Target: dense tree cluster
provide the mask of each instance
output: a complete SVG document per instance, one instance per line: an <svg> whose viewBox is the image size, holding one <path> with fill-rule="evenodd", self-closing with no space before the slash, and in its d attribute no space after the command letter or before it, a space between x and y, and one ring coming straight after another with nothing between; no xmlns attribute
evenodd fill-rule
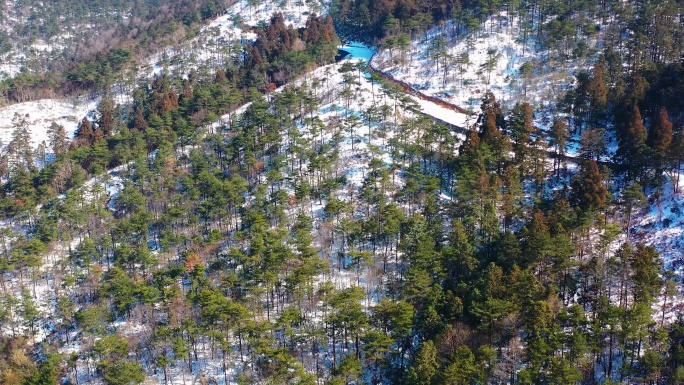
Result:
<svg viewBox="0 0 684 385"><path fill-rule="evenodd" d="M304 29L298 30L286 26L283 15L279 13L272 17L270 24L264 29L258 32L256 41L247 52L246 68L251 68L251 72L245 74L246 80L251 85L263 88L265 83L272 83L269 87L284 85L296 75L320 65L330 64L337 54L338 39L330 16L309 18Z"/></svg>
<svg viewBox="0 0 684 385"><path fill-rule="evenodd" d="M673 96L682 91L680 79L682 72L680 64L657 61L635 61L636 56L620 54L609 48L601 56L592 71L579 73L577 87L566 94L560 105L571 118L575 132L579 132L597 158L606 153L606 135L615 139L618 146L614 160L621 165L620 171L628 173L627 183L633 180L646 187L662 187L665 182L664 175L669 175L674 182L681 162L682 118L684 107L679 99ZM626 66L632 71L623 71Z"/></svg>

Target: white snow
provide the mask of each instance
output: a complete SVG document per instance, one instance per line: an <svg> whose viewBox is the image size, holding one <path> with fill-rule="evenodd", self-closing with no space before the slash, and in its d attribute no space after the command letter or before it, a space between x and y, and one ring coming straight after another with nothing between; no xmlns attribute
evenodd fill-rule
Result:
<svg viewBox="0 0 684 385"><path fill-rule="evenodd" d="M2 80L6 78L12 78L19 74L21 70L21 66L16 64L9 63L4 61L3 60L1 64L0 62L0 80Z"/></svg>
<svg viewBox="0 0 684 385"><path fill-rule="evenodd" d="M260 1L256 4L250 5L250 0L240 0L227 10L228 15L234 15L241 22L251 26L255 26L268 21L274 13L282 13L286 23L296 28L304 26L309 16L313 14L321 15L327 13L328 0L313 0L309 1L297 0L290 0L274 1L272 0Z"/></svg>
<svg viewBox="0 0 684 385"><path fill-rule="evenodd" d="M36 146L42 143L48 143L47 129L53 122L63 125L70 137L75 132L81 120L96 108L97 101L77 99L71 101L63 99L43 99L34 101L10 105L0 109L0 144L7 145L10 141L15 128L15 123L25 122L29 129L32 144Z"/></svg>

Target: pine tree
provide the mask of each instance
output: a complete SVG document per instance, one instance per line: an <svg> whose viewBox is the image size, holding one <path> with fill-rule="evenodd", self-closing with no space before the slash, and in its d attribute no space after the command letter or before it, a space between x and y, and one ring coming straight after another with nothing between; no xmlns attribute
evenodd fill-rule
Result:
<svg viewBox="0 0 684 385"><path fill-rule="evenodd" d="M633 289L633 293L635 301L642 301L650 305L653 300L657 297L663 284L660 258L657 251L652 247L638 244L630 262L630 266L633 272L632 279L634 285Z"/></svg>
<svg viewBox="0 0 684 385"><path fill-rule="evenodd" d="M603 208L606 203L608 195L608 191L603 182L603 176L600 171L597 163L593 160L589 160L584 162L579 173L572 182L573 196L575 203L585 210L597 210Z"/></svg>
<svg viewBox="0 0 684 385"><path fill-rule="evenodd" d="M524 254L527 258L526 265L520 267L530 267L535 269L537 265L545 259L550 254L551 240L549 232L548 222L544 214L541 210L535 210L530 222L528 224L523 231L525 240L524 245Z"/></svg>
<svg viewBox="0 0 684 385"><path fill-rule="evenodd" d="M532 123L534 117L532 108L529 103L517 103L513 109L512 116L509 123L509 129L514 143L513 148L515 155L515 161L519 168L520 174L520 179L524 180L526 175L530 175L532 150L532 143L531 136L535 133L535 129Z"/></svg>
<svg viewBox="0 0 684 385"><path fill-rule="evenodd" d="M27 328L33 340L37 331L36 328L41 315L40 311L35 302L33 298L27 289L22 290L22 313L24 320L24 324Z"/></svg>
<svg viewBox="0 0 684 385"><path fill-rule="evenodd" d="M598 162L601 158L603 156L607 154L607 146L605 129L601 128L594 128L583 131L580 138L581 154L584 159L593 159Z"/></svg>
<svg viewBox="0 0 684 385"><path fill-rule="evenodd" d="M60 362L60 354L48 354L48 355L44 361L40 363L37 369L30 378L27 378L21 385L52 385L60 382L61 373Z"/></svg>
<svg viewBox="0 0 684 385"><path fill-rule="evenodd" d="M75 139L74 143L78 146L88 146L92 145L95 141L96 137L95 132L90 122L87 117L84 117L79 125L75 134Z"/></svg>
<svg viewBox="0 0 684 385"><path fill-rule="evenodd" d="M663 171L664 165L666 163L671 145L673 140L673 124L669 121L667 110L663 107L661 107L648 134L647 143L650 148L653 155L652 161L655 168L655 184L660 185L660 178L659 178Z"/></svg>
<svg viewBox="0 0 684 385"><path fill-rule="evenodd" d="M135 112L135 116L132 124L132 128L133 128L140 132L144 132L147 128L148 127L148 123L143 114L143 112L141 108L136 108Z"/></svg>
<svg viewBox="0 0 684 385"><path fill-rule="evenodd" d="M623 200L624 208L626 212L627 216L627 229L626 234L628 241L630 237L632 221L633 211L636 208L642 208L648 206L648 201L645 195L643 194L641 185L637 183L633 183L632 185L623 192Z"/></svg>
<svg viewBox="0 0 684 385"><path fill-rule="evenodd" d="M501 130L504 126L504 120L500 104L496 100L494 94L489 90L483 98L481 108L484 114L480 135L482 142L486 143L490 148L494 157L494 164L489 167L493 169L500 173L504 162L508 155L510 147L510 142L508 138Z"/></svg>
<svg viewBox="0 0 684 385"><path fill-rule="evenodd" d="M451 363L443 369L445 370L440 373L444 384L463 385L467 385L473 383L473 379L477 377L479 370L475 357L471 349L464 345L458 348L455 353Z"/></svg>
<svg viewBox="0 0 684 385"><path fill-rule="evenodd" d="M675 192L679 192L680 176L681 165L684 161L684 131L680 129L674 135L668 153L666 154L667 172L674 185Z"/></svg>
<svg viewBox="0 0 684 385"><path fill-rule="evenodd" d="M33 160L33 150L31 146L31 135L28 128L28 124L25 118L15 114L13 121L14 129L10 143L8 145L8 152L10 156L11 166L16 169L29 170L33 170L35 167Z"/></svg>
<svg viewBox="0 0 684 385"><path fill-rule="evenodd" d="M104 99L99 103L98 108L99 117L96 123L97 130L101 132L103 137L106 138L110 137L113 133L116 125L116 120L114 115L115 109L114 102L110 99L106 98L108 99Z"/></svg>
<svg viewBox="0 0 684 385"><path fill-rule="evenodd" d="M672 142L673 134L673 124L670 122L667 111L664 107L661 107L654 121L654 123L648 134L647 140L647 144L655 151L657 155L661 156L667 152Z"/></svg>
<svg viewBox="0 0 684 385"><path fill-rule="evenodd" d="M625 126L621 128L618 135L619 145L617 155L627 167L628 176L632 178L640 176L644 165L644 161L647 132L643 122L641 114L638 106L635 103L632 107L628 120Z"/></svg>
<svg viewBox="0 0 684 385"><path fill-rule="evenodd" d="M607 104L607 88L604 80L605 64L602 59L593 66L592 75L587 86L587 90L589 95L590 109L591 118L594 123L597 123L604 115Z"/></svg>
<svg viewBox="0 0 684 385"><path fill-rule="evenodd" d="M550 142L549 144L554 147L555 154L553 167L557 180L560 176L561 165L563 165L563 157L565 154L565 149L567 141L569 138L568 125L566 120L557 118L553 122L551 130L549 134Z"/></svg>
<svg viewBox="0 0 684 385"><path fill-rule="evenodd" d="M63 156L67 152L68 148L68 138L66 130L63 126L53 122L50 126L47 131L48 135L50 148L55 156L55 157L59 158Z"/></svg>

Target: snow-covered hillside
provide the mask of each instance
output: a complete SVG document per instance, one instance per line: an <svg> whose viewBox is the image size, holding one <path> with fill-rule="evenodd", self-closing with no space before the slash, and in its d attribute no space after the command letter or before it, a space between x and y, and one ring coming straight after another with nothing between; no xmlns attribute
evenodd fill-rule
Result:
<svg viewBox="0 0 684 385"><path fill-rule="evenodd" d="M412 42L406 53L397 47L382 49L372 62L375 67L411 85L425 93L474 111L479 111L480 100L487 90L491 90L504 105L511 101L528 101L536 107L549 107L573 84L575 72L589 66L594 57L565 60L553 60L548 51L539 51L533 38L524 39L518 17L509 17L505 12L489 18L477 31L462 36L451 21L434 28Z"/></svg>
<svg viewBox="0 0 684 385"><path fill-rule="evenodd" d="M227 9L225 13L201 29L199 35L191 40L166 49L152 56L147 60L148 64L140 67L135 78L143 82L163 72L180 75L186 74L191 70L213 70L224 65L227 60L242 53L242 44L252 40L257 36L248 29L266 22L277 12L282 13L286 22L296 27L303 27L310 14L324 14L327 10L328 2L321 0L303 2L287 1L263 1L255 5L246 0L240 0ZM44 99L12 105L0 108L0 143L7 145L11 137L16 114L25 119L29 126L33 144L37 146L47 140L46 132L51 123L55 122L64 126L72 136L82 118L93 112L99 100L87 100L81 97L73 100L59 99ZM0 70L15 75L20 68L9 59L0 64ZM130 95L121 94L121 88L116 85L112 87L116 100L123 103L130 102ZM51 48L43 43L37 43L45 50Z"/></svg>
<svg viewBox="0 0 684 385"><path fill-rule="evenodd" d="M680 186L676 190L673 181L668 179L660 194L655 193L646 208L637 211L634 226L631 237L633 241L637 241L655 247L659 252L667 268L671 269L681 276L684 272L684 210L683 181L679 181Z"/></svg>
<svg viewBox="0 0 684 385"><path fill-rule="evenodd" d="M8 39L3 42L12 48L6 51L0 48L0 81L14 77L24 70L34 69L38 66L44 66L55 59L66 48L78 43L73 30L62 29L49 37L42 37L46 31L36 36L27 37L21 30L32 27L37 30L43 20L34 17L35 7L32 8L23 2L7 0L4 4L4 8L0 10L4 13L0 19L0 30ZM78 27L83 31L97 29L98 25L84 23ZM0 39L1 44L4 39Z"/></svg>
<svg viewBox="0 0 684 385"><path fill-rule="evenodd" d="M556 103L575 83L575 76L579 70L588 70L597 58L596 49L597 39L586 39L588 54L581 57L572 57L564 60L554 56L551 52L539 49L540 44L532 38L524 39L518 18L502 13L488 19L477 31L466 36L457 34L453 22L446 22L411 42L410 48L404 53L399 47L385 48L373 57L372 66L428 95L436 97L478 113L482 96L490 89L507 110L517 101L527 101L536 109L535 124L546 129L550 127L551 117L559 115L554 109ZM684 266L684 202L681 185L675 189L672 179L668 178L660 194L652 190L647 208L636 210L629 243L639 242L655 248L663 260L665 267L681 279ZM568 142L567 155L581 159L580 135L576 132ZM617 149L617 141L610 132L606 134L607 152L600 158L610 163ZM448 115L448 111L440 111L428 103L423 109L431 115L441 119ZM626 237L623 233L611 245L613 251L626 241ZM673 320L676 307L670 303L664 319ZM655 307L660 321L660 310L665 307L662 301ZM577 171L578 164L570 164L568 168ZM682 303L679 296L675 303Z"/></svg>
<svg viewBox="0 0 684 385"><path fill-rule="evenodd" d="M414 114L408 110L401 111L401 102L388 95L380 85L372 83L367 75L356 70L347 73L347 80L341 71L347 62L353 65L367 62L374 50L358 45L343 47L353 54L345 61L320 68L287 86L277 89L276 93L286 92L290 87L302 87L313 91L320 97L320 103L314 116L329 127L338 126L339 137L330 130L321 136L307 122L299 125L302 137L331 144L338 147L339 158L335 165L336 174L345 175L349 184L334 191L337 198L347 204L352 204L370 172L370 161L377 158L388 167L401 160L392 158L388 150L388 143L396 134L395 128L382 126L375 122L367 122L363 117L369 109L387 106L406 118ZM330 284L340 290L357 285L364 287L370 295L362 302L366 311L383 296L379 265L359 272L349 268L350 260L340 261L336 259L337 252L329 252L331 271L317 277L317 286ZM60 199L71 199L75 196L83 197L86 207L106 204L111 209L117 195L125 183L121 175L129 167L125 165L108 172L105 176L94 178L86 182L82 188L72 192ZM238 355L237 344L229 360L230 364L224 369L221 360L209 346L198 351L193 372L205 377L215 379L221 384L237 384L236 377L251 360ZM40 311L39 329L31 342L37 344L44 340L54 328L53 320L57 318L55 304L58 293L52 288L59 283L47 275L45 279L36 280L33 291L36 303ZM166 383L162 372L148 379L149 384L183 384L191 380L183 365L168 367ZM133 337L149 332L150 325L128 322L116 321L112 324L121 334ZM44 259L37 272L48 272L68 256L68 248L58 248ZM311 202L310 213L318 227L314 231L315 235L324 230L322 225L325 221L324 205L320 202ZM79 382L87 382L94 363L92 357L83 357L78 365ZM59 351L66 354L79 353L83 347L83 341L71 335L70 342L62 345ZM7 283L11 292L20 297L22 284L19 280ZM402 176L398 173L393 178L392 190L402 187ZM83 238L73 239L69 249L76 249ZM425 112L434 113L440 107L428 104ZM233 114L240 120L248 105ZM32 110L26 110L30 114L38 107L47 105L35 104ZM345 89L351 90L351 95L341 96ZM347 126L348 118L358 123ZM55 102L54 110L59 111L58 106L64 107ZM320 317L311 322L323 323ZM20 325L23 321L17 317L16 324ZM70 289L64 289L60 294L68 293ZM109 266L101 266L105 273ZM219 123L211 129L220 127Z"/></svg>
<svg viewBox="0 0 684 385"><path fill-rule="evenodd" d="M125 164L84 181L87 170L68 157L49 170L76 181L58 190L64 194L0 223L1 252L13 256L25 253L31 264L18 260L14 271L4 270L0 308L12 306L0 336L29 335L27 346L39 355L54 351L69 359L61 374L63 383L109 383L107 372L123 361L140 370L138 383L170 385L267 383L354 384L416 383L416 365L425 357L453 372L468 364L461 378L493 378L477 382L506 383L532 369L555 376L555 363L528 364L527 352L558 359L563 372L585 364L584 378L616 379L618 368L632 381L631 361L641 366L641 351L661 349L661 342L652 343L652 319L666 324L675 320L674 304L682 304L681 291L654 290L638 331L624 334L640 293L631 255L618 274L604 266L626 240L619 181L598 168L586 170L576 136L561 157L531 125L562 115L552 113L556 98L593 59L557 61L522 36L517 18L499 13L469 36L459 36L448 21L415 40L405 53L398 46L381 50L351 42L339 48L350 55L335 64L323 66L247 104L202 127L183 103L173 103L169 131L131 130L137 154L102 164ZM274 12L283 12L287 23L300 28L311 13L325 13L326 1L237 1L219 18L194 31L196 37L143 59L144 65L130 72L129 83L114 85L116 101L130 102L124 91L164 73L173 77L172 88L191 71L201 74L194 95L202 95L204 79L244 52L244 43L255 38L254 27L267 22ZM684 199L670 181L648 207L634 214L630 240L657 247L667 266L681 273L684 238ZM0 110L0 145L6 145L16 125L28 126L34 146L45 142L49 124L61 123L72 136L82 116L91 114L99 100L49 100L11 105ZM515 120L500 131L484 118L483 135L466 137L479 113L482 95L490 89L503 104L507 120L514 101L528 101L537 108L537 120L515 132ZM112 362L98 342L111 338L124 346ZM660 285L661 266L654 252L648 276L652 288ZM145 141L177 129L177 147ZM608 324L601 313L612 304L616 314ZM25 203L6 193L9 206ZM594 189L585 195L576 180ZM127 156L126 143L114 148Z"/></svg>
<svg viewBox="0 0 684 385"><path fill-rule="evenodd" d="M139 74L139 78L148 78L153 75L157 75L163 71L168 73L185 74L191 69L215 69L224 65L227 61L238 57L242 52L242 45L257 38L250 28L266 24L275 13L281 13L287 25L291 25L295 28L303 27L310 16L314 14L320 15L328 13L329 0L316 0L303 2L290 0L282 1L269 0L256 3L246 0L241 0L226 9L225 13L202 27L197 37L167 49L149 58L148 63Z"/></svg>

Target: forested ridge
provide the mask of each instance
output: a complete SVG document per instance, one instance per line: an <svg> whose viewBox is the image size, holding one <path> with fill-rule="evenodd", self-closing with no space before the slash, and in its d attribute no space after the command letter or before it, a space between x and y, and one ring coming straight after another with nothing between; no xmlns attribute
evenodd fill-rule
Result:
<svg viewBox="0 0 684 385"><path fill-rule="evenodd" d="M303 27L293 28L279 12L252 29L256 37L214 71L192 68L179 78L165 72L137 83L129 104L119 105L103 88L96 114L82 119L72 140L58 123L50 126L48 147L32 148L26 122L17 116L11 142L0 151L0 212L4 219L0 238L0 384L108 383L329 384L678 384L684 382L684 333L679 256L664 262L657 249L641 239L645 228L637 223L647 211L659 211L663 223L681 215L679 192L684 135L682 130L680 4L673 1L623 2L567 2L333 1L330 16L311 15ZM437 67L450 61L445 36L467 40L487 18L501 13L513 23L529 23L520 39L532 39L541 58L574 61L588 35L598 40L592 67L577 70L575 85L555 97L554 109L539 111L527 91L503 104L491 90L482 90L476 119L458 130L419 110L415 100L367 69L365 61L336 60L340 36L397 52L392 58L408 66L411 45L429 41L429 58ZM126 49L118 46L70 68L85 70L93 63L129 63ZM180 3L195 11L188 25L219 15L226 4ZM96 8L99 15L144 4L123 2ZM149 11L165 9L163 3L143 2ZM169 11L169 20L184 22L180 12ZM43 25L55 14L46 6ZM85 12L96 5L73 3ZM664 213L661 202L672 198Z"/></svg>
<svg viewBox="0 0 684 385"><path fill-rule="evenodd" d="M0 54L9 62L18 62L22 67L21 72L0 82L0 91L4 101L19 102L45 97L45 93L60 95L87 92L105 92L117 82L121 82L142 58L167 46L176 44L196 34L199 24L220 14L234 1L213 0L171 1L92 1L74 0L58 1L6 0L0 5L3 9L0 22L7 27L0 31ZM11 55L15 50L19 50L17 57Z"/></svg>

